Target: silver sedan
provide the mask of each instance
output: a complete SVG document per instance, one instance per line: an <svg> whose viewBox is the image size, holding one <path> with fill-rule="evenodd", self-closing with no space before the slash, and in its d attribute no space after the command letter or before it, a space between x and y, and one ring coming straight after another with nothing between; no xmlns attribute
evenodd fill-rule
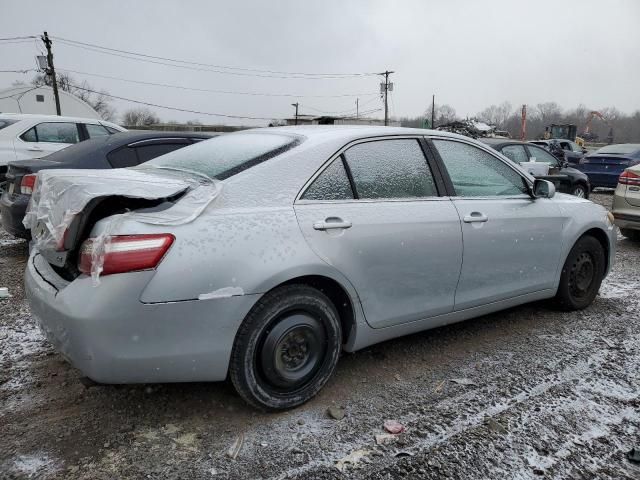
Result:
<svg viewBox="0 0 640 480"><path fill-rule="evenodd" d="M35 240L26 273L26 287L32 310L51 342L86 376L100 383L218 381L230 377L241 397L263 410L296 407L314 396L330 378L342 350L352 352L377 342L542 299L553 299L560 309L585 309L594 299L615 257L615 234L610 213L587 200L556 193L550 182L535 180L496 151L468 138L436 131L397 128L320 126L261 129L225 135L165 155L134 169L79 174L72 170L41 172L26 220Z"/></svg>

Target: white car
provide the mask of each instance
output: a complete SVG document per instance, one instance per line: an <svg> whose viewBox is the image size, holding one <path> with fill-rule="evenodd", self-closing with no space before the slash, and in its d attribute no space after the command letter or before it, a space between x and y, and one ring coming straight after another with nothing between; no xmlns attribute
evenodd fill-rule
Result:
<svg viewBox="0 0 640 480"><path fill-rule="evenodd" d="M120 132L126 130L121 127L110 122L94 119L46 115L18 114L6 113L0 115L0 183L4 182L8 161L40 158L71 145L88 139Z"/></svg>

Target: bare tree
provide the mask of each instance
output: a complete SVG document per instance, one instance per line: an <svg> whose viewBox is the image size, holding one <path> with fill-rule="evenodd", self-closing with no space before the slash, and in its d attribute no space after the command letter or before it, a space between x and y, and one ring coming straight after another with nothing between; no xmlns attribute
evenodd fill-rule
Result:
<svg viewBox="0 0 640 480"><path fill-rule="evenodd" d="M477 118L482 121L500 128L504 128L507 121L513 112L513 108L510 102L506 101L499 105L492 105L486 108L481 112L477 114Z"/></svg>
<svg viewBox="0 0 640 480"><path fill-rule="evenodd" d="M540 103L536 105L535 110L539 118L542 122L543 126L547 126L553 123L559 122L560 118L562 115L562 110L560 106L555 102L546 102L544 103Z"/></svg>
<svg viewBox="0 0 640 480"><path fill-rule="evenodd" d="M455 121L457 117L455 109L449 105L445 104L441 105L436 104L433 117L434 117L434 122L436 126L448 123ZM432 106L430 105L425 112L424 116L429 123L431 122L432 114Z"/></svg>
<svg viewBox="0 0 640 480"><path fill-rule="evenodd" d="M126 126L147 126L160 123L160 119L154 112L147 108L133 108L135 109L130 109L124 112L122 116L122 123Z"/></svg>
<svg viewBox="0 0 640 480"><path fill-rule="evenodd" d="M87 103L100 115L102 119L110 121L115 119L115 109L110 105L110 101L108 94L104 89L97 93L94 89L86 80L79 84L74 80L72 76L66 73L59 73L56 77L58 88L75 96ZM33 78L31 83L35 86L39 86L44 85L51 86L51 80L49 76L43 73L39 73Z"/></svg>

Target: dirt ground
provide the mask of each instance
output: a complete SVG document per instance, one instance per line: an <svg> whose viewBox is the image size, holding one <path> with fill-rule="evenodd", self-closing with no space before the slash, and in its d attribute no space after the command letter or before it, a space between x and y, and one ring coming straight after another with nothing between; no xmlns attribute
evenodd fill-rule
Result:
<svg viewBox="0 0 640 480"><path fill-rule="evenodd" d="M560 313L537 303L381 344L342 358L334 378L315 399L299 409L279 414L258 413L242 403L229 383L85 387L79 380L80 374L49 346L31 319L22 286L22 274L27 256L27 245L0 232L0 287L9 287L12 298L0 301L0 478L110 479L115 478L209 479L226 478L399 478L577 478L640 479L640 465L627 459L627 451L640 448L640 268L640 246L619 236L617 262L593 305L582 312ZM375 436L384 433L383 423L390 418L399 422L407 429L391 443L378 446ZM326 415L329 406L344 407L345 417L339 421ZM598 193L592 199L609 207L611 193ZM236 441L240 451L234 460L226 453Z"/></svg>

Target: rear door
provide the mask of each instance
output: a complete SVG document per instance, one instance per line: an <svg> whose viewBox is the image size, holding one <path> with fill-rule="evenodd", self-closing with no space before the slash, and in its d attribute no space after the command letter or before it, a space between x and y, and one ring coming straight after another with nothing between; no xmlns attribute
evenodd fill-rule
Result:
<svg viewBox="0 0 640 480"><path fill-rule="evenodd" d="M81 138L80 128L78 124L71 122L41 122L19 135L14 141L15 150L17 159L41 158L49 154L60 150L72 144L79 142Z"/></svg>
<svg viewBox="0 0 640 480"><path fill-rule="evenodd" d="M448 198L439 195L443 185L424 155L425 141L417 138L387 138L359 142L348 147L328 164L303 191L295 205L298 222L308 243L320 258L340 271L357 290L368 323L376 329L447 313L453 311L455 290L460 272L462 257L462 243L459 218L456 209Z"/></svg>
<svg viewBox="0 0 640 480"><path fill-rule="evenodd" d="M462 310L542 290L553 288L560 259L564 218L553 199L533 199L528 193L527 184L522 174L489 151L461 140L440 138L433 140L453 202L462 220L462 228L464 249L463 264L455 299L455 310Z"/></svg>

